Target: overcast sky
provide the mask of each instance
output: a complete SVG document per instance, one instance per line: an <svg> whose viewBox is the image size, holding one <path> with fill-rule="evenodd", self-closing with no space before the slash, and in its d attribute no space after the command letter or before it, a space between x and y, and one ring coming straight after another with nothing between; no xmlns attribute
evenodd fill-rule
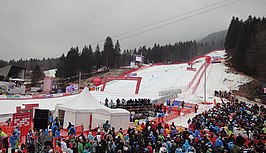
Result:
<svg viewBox="0 0 266 153"><path fill-rule="evenodd" d="M118 38L122 49L129 49L138 48L144 45L152 47L154 43L158 43L162 45L179 41L198 39L203 37L210 33L227 29L229 26L232 16L237 16L245 20L250 15L254 15L258 17L266 16L266 0L244 0L225 7L213 9L222 6L237 0L229 0L204 9L199 9L225 0L41 0L0 0L0 59L8 60L13 59L20 59L58 57L67 52L71 46L79 46L81 49L85 45L93 44L93 49L97 41L102 47L104 40L108 36L113 36L163 20L176 16L180 16L170 20L130 33L113 38L114 43ZM142 32L171 22L175 22L174 24L170 24L157 29L146 32ZM182 16L180 15L196 9L200 10ZM137 33L143 33L127 39L122 39ZM205 10L214 9L210 11Z"/></svg>

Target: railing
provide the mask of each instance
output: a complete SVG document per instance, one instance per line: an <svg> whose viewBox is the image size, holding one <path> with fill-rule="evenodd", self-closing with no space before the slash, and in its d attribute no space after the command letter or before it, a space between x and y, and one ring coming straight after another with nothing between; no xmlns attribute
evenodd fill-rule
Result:
<svg viewBox="0 0 266 153"><path fill-rule="evenodd" d="M177 107L174 108L173 107L171 113L163 117L158 117L150 121L154 121L158 124L159 123L163 123L168 122L173 119L181 115L182 112L182 115L186 115L191 113L195 111L195 107L190 108L192 109L185 108L181 108L179 112L177 109Z"/></svg>

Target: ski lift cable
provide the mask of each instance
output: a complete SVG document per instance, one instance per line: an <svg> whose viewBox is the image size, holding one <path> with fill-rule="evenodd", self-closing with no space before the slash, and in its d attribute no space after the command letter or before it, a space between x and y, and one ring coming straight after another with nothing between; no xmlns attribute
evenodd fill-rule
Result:
<svg viewBox="0 0 266 153"><path fill-rule="evenodd" d="M229 0L222 0L224 1L217 2L210 5L206 6L196 9L180 14L169 18L158 21L144 26L134 29L118 34L113 36L113 38L119 37L119 36L134 32L148 27L153 26L160 23L174 19L188 14L204 9L214 6L218 4L223 3L227 1L231 1Z"/></svg>
<svg viewBox="0 0 266 153"><path fill-rule="evenodd" d="M238 0L236 1L222 5L221 6L212 8L198 13L182 18L168 23L157 26L153 28L148 29L134 34L124 37L123 37L118 40L124 40L138 35L149 32L150 31L152 31L166 26L180 22L196 16L206 13L219 9L224 7L229 6L233 4L237 3L241 1L244 1L242 0Z"/></svg>
<svg viewBox="0 0 266 153"><path fill-rule="evenodd" d="M117 34L113 36L112 37L112 38L116 38L123 35L129 34L134 32L139 31L146 28L162 23L173 19L187 15L191 13L192 13L208 8L225 2L229 1L231 0L222 0L224 1L217 2L203 7L192 10L175 16L161 20L147 25L145 25L141 27L137 28L124 32ZM97 41L91 44L92 45L93 45L106 41L104 40L100 40L98 41ZM121 40L124 38L120 39Z"/></svg>

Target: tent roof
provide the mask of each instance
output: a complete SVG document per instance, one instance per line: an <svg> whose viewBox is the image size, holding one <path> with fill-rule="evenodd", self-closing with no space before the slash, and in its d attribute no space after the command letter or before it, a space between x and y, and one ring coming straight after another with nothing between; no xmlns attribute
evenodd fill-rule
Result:
<svg viewBox="0 0 266 153"><path fill-rule="evenodd" d="M102 110L104 109L96 109L96 113L103 114L110 114L108 113L115 114L130 114L130 112L124 109L118 108L114 109L106 108L107 109Z"/></svg>
<svg viewBox="0 0 266 153"><path fill-rule="evenodd" d="M69 101L63 104L56 105L57 110L58 109L61 109L71 111L80 111L78 112L85 111L92 111L92 112L96 110L97 109L108 109L108 108L104 106L92 96L88 89L89 88L84 88L82 92L75 97Z"/></svg>
<svg viewBox="0 0 266 153"><path fill-rule="evenodd" d="M123 113L130 114L130 112L124 109L118 108L114 109L110 109L110 112L115 113Z"/></svg>

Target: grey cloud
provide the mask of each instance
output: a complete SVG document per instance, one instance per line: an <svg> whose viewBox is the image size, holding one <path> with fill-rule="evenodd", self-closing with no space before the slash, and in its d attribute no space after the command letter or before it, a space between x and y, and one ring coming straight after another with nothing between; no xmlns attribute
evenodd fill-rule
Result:
<svg viewBox="0 0 266 153"><path fill-rule="evenodd" d="M28 58L59 57L62 53L66 53L71 46L78 46L82 47L100 40L104 40L108 36L112 36L180 14L221 1L222 0L125 0L46 0L42 1L30 0L23 1L18 0L14 1L0 1L0 48L1 58L7 60L11 59ZM266 14L265 10L266 0L243 0L241 2L213 11L152 31L127 39L119 41L123 49L137 48L143 45L151 46L155 43L163 44L200 38L210 33L228 28L232 16L238 16L241 18L246 19L248 15L265 16ZM124 38L123 36L114 39ZM101 41L100 45L104 44Z"/></svg>

